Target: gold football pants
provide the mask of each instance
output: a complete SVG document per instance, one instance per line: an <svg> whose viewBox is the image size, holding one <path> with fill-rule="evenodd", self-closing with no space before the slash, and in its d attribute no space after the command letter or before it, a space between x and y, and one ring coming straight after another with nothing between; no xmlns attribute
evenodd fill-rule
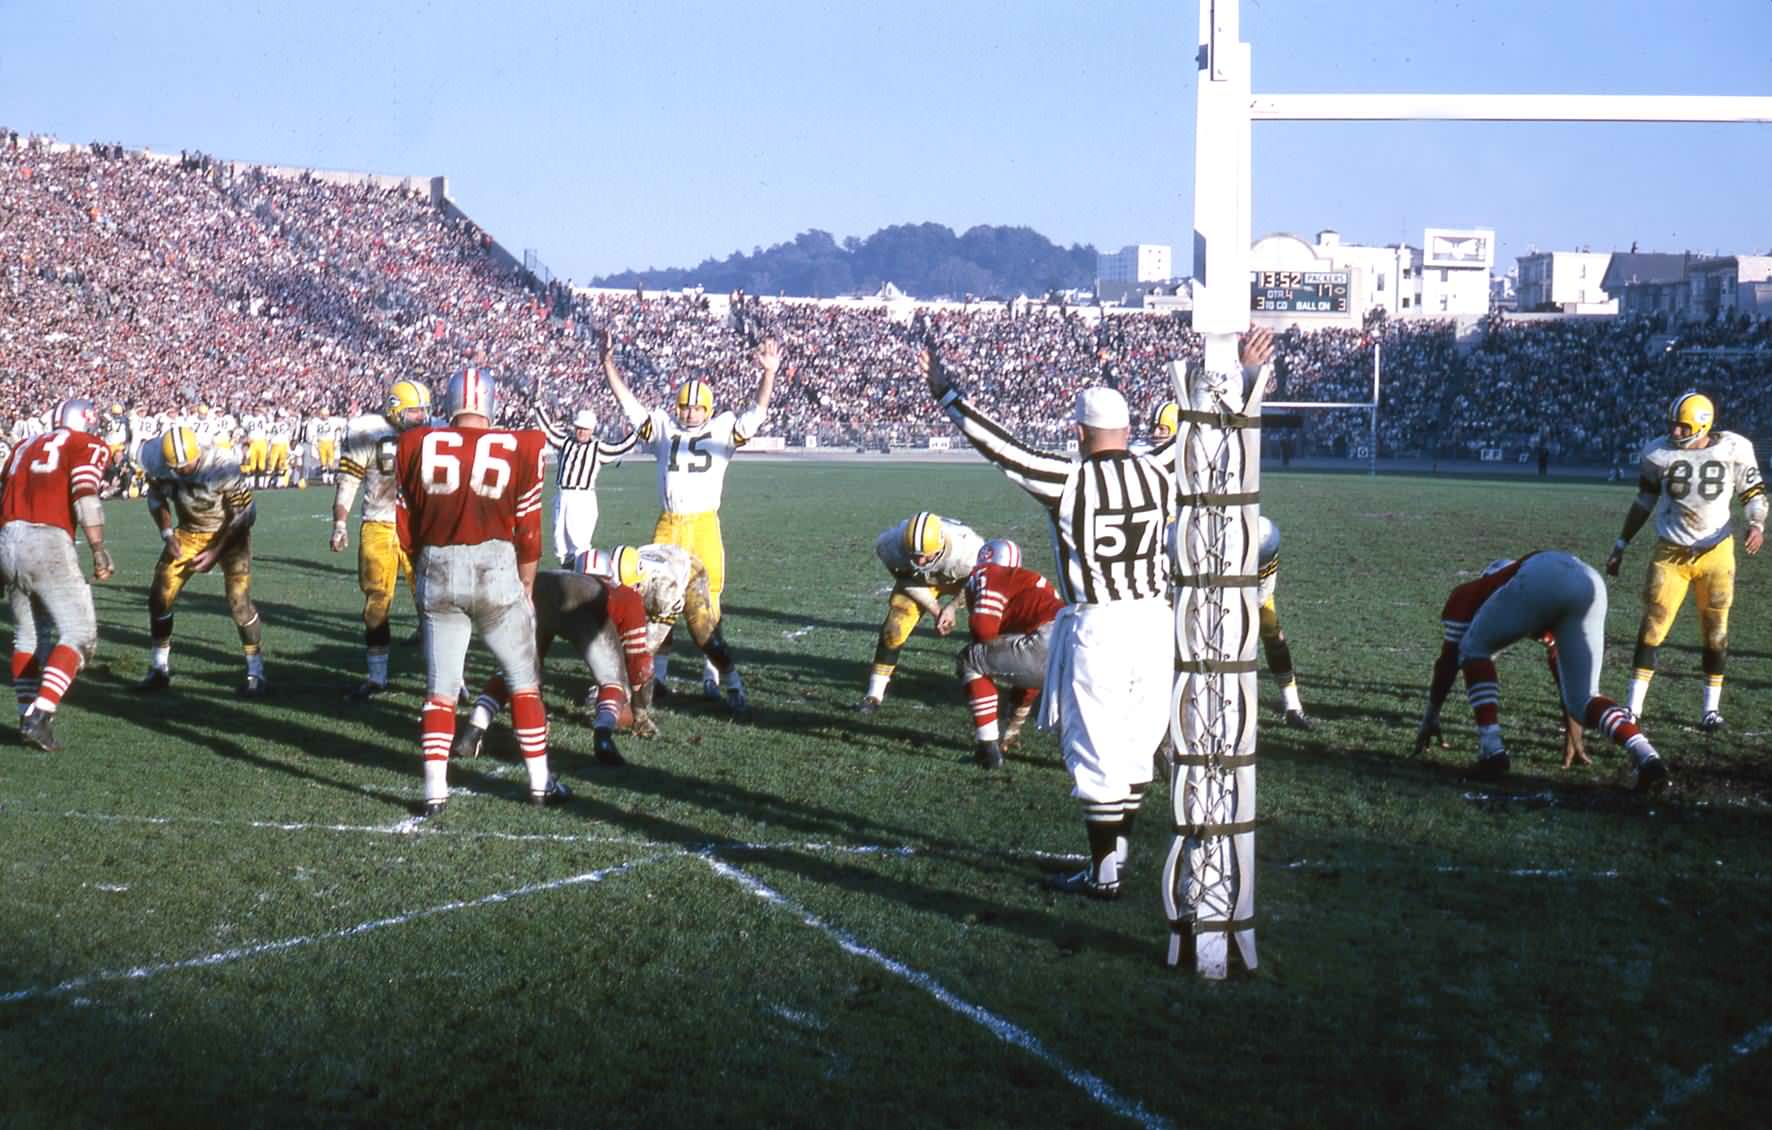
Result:
<svg viewBox="0 0 1772 1130"><path fill-rule="evenodd" d="M656 523L653 538L654 543L678 545L688 549L702 564L706 572L711 612L716 621L720 615L720 601L724 586L725 558L718 511L707 511L696 513L662 512Z"/></svg>
<svg viewBox="0 0 1772 1130"><path fill-rule="evenodd" d="M1706 649L1721 650L1727 646L1728 618L1733 599L1735 564L1733 538L1729 537L1708 550L1691 550L1658 539L1645 579L1642 595L1644 610L1638 642L1651 648L1662 645L1690 588L1695 596L1703 644Z"/></svg>

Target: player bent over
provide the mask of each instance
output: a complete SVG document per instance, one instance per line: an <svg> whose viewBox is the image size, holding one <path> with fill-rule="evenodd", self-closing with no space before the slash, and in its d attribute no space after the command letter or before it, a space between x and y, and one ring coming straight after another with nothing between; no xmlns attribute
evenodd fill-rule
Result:
<svg viewBox="0 0 1772 1130"><path fill-rule="evenodd" d="M359 488L363 488L362 518L359 529L359 586L365 597L364 614L367 676L348 696L359 703L387 690L391 636L390 609L401 575L414 587L413 567L399 540L396 519L397 486L394 471L394 457L399 433L429 421L431 399L428 387L406 379L391 385L382 416L364 415L351 420L346 429L346 445L336 482L330 548L335 554L348 546L348 517Z"/></svg>
<svg viewBox="0 0 1772 1130"><path fill-rule="evenodd" d="M80 670L96 651L97 627L91 592L80 570L74 547L74 525L79 523L92 556L94 580L105 581L114 574L114 564L104 544L104 518L98 494L110 456L108 446L92 433L98 417L90 400L68 399L55 410L55 429L23 441L0 470L0 584L7 590L15 625L11 667L21 715L20 734L25 742L50 753L62 748L51 726L57 708ZM50 648L50 625L58 637Z"/></svg>
<svg viewBox="0 0 1772 1130"><path fill-rule="evenodd" d="M635 734L646 738L658 732L648 713L653 662L646 648L647 617L640 594L634 589L593 576L561 571L538 572L533 586L538 664L544 661L555 637L565 637L588 667L595 682L594 753L600 763L611 766L625 765L612 737L624 708L631 706ZM456 737L452 751L455 757L476 757L485 731L510 699L503 675L494 675L478 699L469 722Z"/></svg>
<svg viewBox="0 0 1772 1130"><path fill-rule="evenodd" d="M1014 691L1015 713L1011 721L1015 734L1004 732L1002 745L1011 744L1038 698L1047 667L1054 620L1064 605L1053 586L1039 572L1021 567L1021 550L1012 540L992 539L980 550L965 589L972 643L961 651L955 667L973 715L975 730L975 762L983 769L997 769L1003 764L998 722L998 683Z"/></svg>
<svg viewBox="0 0 1772 1130"><path fill-rule="evenodd" d="M251 699L268 693L261 652L262 626L250 594L251 568L250 530L257 517L253 494L242 479L237 460L225 450L202 447L193 429L176 426L142 451L149 511L165 544L154 573L149 598L151 649L149 671L134 689L152 693L169 687L174 603L191 577L222 565L225 597L245 655L246 676L237 693Z"/></svg>
<svg viewBox="0 0 1772 1130"><path fill-rule="evenodd" d="M638 547L620 546L611 551L590 550L577 558L578 570L634 588L640 593L647 618L646 649L653 658L653 680L643 699L649 706L654 692L666 688L665 674L677 622L684 621L708 668L715 672L732 715L741 721L750 718L750 706L743 681L722 632L719 609L712 596L707 570L692 552L680 546L654 543Z"/></svg>
<svg viewBox="0 0 1772 1130"><path fill-rule="evenodd" d="M455 708L470 638L477 628L501 667L510 690L513 724L530 780L530 803L545 805L568 799L571 792L548 771L547 720L539 689L539 667L530 594L541 551L542 457L546 439L536 430L513 431L489 427L495 412L493 377L487 370L470 368L452 375L444 402L449 426L422 426L402 433L396 446L397 520L401 543L414 562L427 668L427 696L421 717L425 816L439 815L447 803L447 767L456 727Z"/></svg>
<svg viewBox="0 0 1772 1130"><path fill-rule="evenodd" d="M1715 412L1710 398L1688 391L1669 406L1669 434L1650 443L1642 456L1638 494L1624 520L1622 532L1606 562L1607 575L1618 576L1626 546L1654 512L1657 539L1643 587L1644 612L1639 629L1627 705L1633 716L1640 718L1660 647L1674 622L1689 587L1694 591L1703 645L1702 667L1705 677L1699 726L1709 734L1725 727L1720 708L1726 658L1728 620L1734 596L1735 565L1730 498L1741 501L1747 524L1742 546L1750 557L1761 550L1768 511L1766 492L1751 442L1736 433L1712 430Z"/></svg>
<svg viewBox="0 0 1772 1130"><path fill-rule="evenodd" d="M1265 516L1260 516L1259 523L1258 577L1259 631L1267 665L1282 690L1285 726L1309 731L1314 724L1304 711L1297 687L1288 641L1278 619L1276 600L1280 542L1280 530Z"/></svg>
<svg viewBox="0 0 1772 1130"><path fill-rule="evenodd" d="M956 604L984 545L982 537L965 524L924 510L880 534L876 541L876 554L895 580L886 615L881 627L873 662L859 712L868 715L878 710L897 665L898 655L924 614L934 617L937 635L947 636L957 620Z"/></svg>
<svg viewBox="0 0 1772 1130"><path fill-rule="evenodd" d="M1665 786L1668 772L1653 746L1622 707L1598 692L1607 602L1605 584L1592 567L1564 551L1539 551L1513 561L1502 560L1491 564L1478 579L1454 588L1442 611L1444 641L1415 745L1418 754L1432 738L1440 737L1440 710L1461 668L1479 733L1479 755L1472 774L1479 779L1495 780L1509 772L1510 760L1500 734L1498 677L1492 656L1507 646L1524 638L1548 638L1554 647L1554 672L1570 727L1598 728L1625 750L1637 772L1637 789L1644 791ZM1578 728L1571 728L1565 766L1580 753Z"/></svg>

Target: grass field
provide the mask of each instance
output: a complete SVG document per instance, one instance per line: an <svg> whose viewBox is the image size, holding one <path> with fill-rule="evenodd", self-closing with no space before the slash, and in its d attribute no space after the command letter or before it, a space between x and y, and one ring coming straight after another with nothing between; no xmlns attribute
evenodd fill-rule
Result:
<svg viewBox="0 0 1772 1130"><path fill-rule="evenodd" d="M1052 554L1036 507L986 467L742 462L727 485L727 627L758 714L744 727L696 701L660 713L660 739L623 742L628 768L599 769L577 701L584 675L556 653L547 686L557 768L578 793L565 809L530 809L509 731L494 729L490 756L451 766L456 798L436 825L413 830L422 662L416 647L395 648L396 692L362 708L340 702L363 663L354 556L327 553L327 492L262 496L254 582L275 698L237 701L241 664L216 577L196 581L179 605L172 691L144 700L126 689L146 669L145 588L157 546L140 502L108 506L119 577L95 590L104 641L58 719L62 755L0 746L0 1123L16 1125L1002 1126L1740 1126L1761 1124L1772 1097L1772 780L1764 750L1772 725L1772 561L1742 559L1723 736L1699 735L1696 626L1682 614L1643 722L1675 773L1670 793L1648 804L1622 790L1623 760L1596 735L1594 768L1562 772L1553 693L1536 647L1502 657L1503 717L1516 771L1500 786L1463 782L1475 735L1458 696L1445 711L1453 750L1409 757L1447 590L1494 557L1554 546L1601 561L1629 501L1628 487L1271 474L1263 503L1284 530L1279 603L1316 731L1281 730L1270 683L1261 741L1257 972L1216 985L1161 966L1167 932L1156 888L1170 796L1160 784L1136 834L1128 895L1112 905L1056 898L1037 884L1081 855L1082 826L1048 735L987 776L970 763L970 723L950 673L955 643L920 629L878 717L854 717L889 580L871 553L877 531L924 507L1018 538L1048 572ZM616 468L604 478L602 537L645 541L655 511L649 462ZM1615 582L1604 689L1622 698L1647 539ZM413 626L404 596L396 606L396 640Z"/></svg>

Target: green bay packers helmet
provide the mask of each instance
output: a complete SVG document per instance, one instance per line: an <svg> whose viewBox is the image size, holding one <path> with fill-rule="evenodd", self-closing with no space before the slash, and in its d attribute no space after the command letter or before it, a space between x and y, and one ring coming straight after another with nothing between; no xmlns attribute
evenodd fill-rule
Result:
<svg viewBox="0 0 1772 1130"><path fill-rule="evenodd" d="M1693 390L1689 390L1676 398L1670 407L1668 417L1670 439L1677 447L1686 448L1694 446L1710 433L1714 422L1714 405L1710 398ZM1686 430L1683 435L1677 431L1683 424Z"/></svg>
<svg viewBox="0 0 1772 1130"><path fill-rule="evenodd" d="M677 390L676 402L679 414L691 407L700 407L711 413L714 406L714 399L711 387L707 382L699 379L691 379L682 383Z"/></svg>
<svg viewBox="0 0 1772 1130"><path fill-rule="evenodd" d="M1153 412L1150 423L1151 434L1159 439L1175 435L1179 428L1179 404L1172 400L1160 404Z"/></svg>
<svg viewBox="0 0 1772 1130"><path fill-rule="evenodd" d="M405 426L403 415L409 410L423 410L428 418L431 402L430 392L427 386L411 380L401 380L392 385L387 395L384 408L384 417L395 427Z"/></svg>
<svg viewBox="0 0 1772 1130"><path fill-rule="evenodd" d="M905 527L904 544L907 553L913 558L939 555L945 546L945 534L940 516L932 512L923 511L918 513L908 520Z"/></svg>
<svg viewBox="0 0 1772 1130"><path fill-rule="evenodd" d="M168 430L161 438L161 450L165 463L170 469L182 473L194 469L201 457L202 451L197 435L191 428L180 426Z"/></svg>

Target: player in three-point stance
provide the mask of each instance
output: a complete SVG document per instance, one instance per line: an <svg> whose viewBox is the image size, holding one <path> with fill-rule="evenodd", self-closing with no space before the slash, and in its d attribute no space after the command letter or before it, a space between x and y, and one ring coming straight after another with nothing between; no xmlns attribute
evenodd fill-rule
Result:
<svg viewBox="0 0 1772 1130"><path fill-rule="evenodd" d="M591 671L594 682L594 754L599 763L615 767L625 764L612 738L625 709L631 707L635 734L647 738L658 733L641 697L652 679L652 659L646 648L647 615L640 594L630 587L570 571L538 572L532 589L538 662L544 661L555 637L564 637ZM455 757L476 757L486 730L511 698L503 675L494 675L480 695L467 725L457 734L452 751Z"/></svg>
<svg viewBox="0 0 1772 1130"><path fill-rule="evenodd" d="M630 423L636 428L639 440L656 458L661 509L652 542L681 545L701 561L707 572L709 593L717 614L724 586L726 567L719 515L725 475L737 449L754 437L766 418L775 376L783 360L783 351L774 339L762 341L753 355L762 372L755 404L740 416L728 410L715 415L713 390L705 380L689 379L677 388L675 415L661 407L650 411L635 397L615 364L611 336L604 330L599 339L602 365L610 388ZM703 670L703 693L711 699L720 699L720 673L708 662ZM662 653L654 668L661 695L668 693L668 661Z"/></svg>
<svg viewBox="0 0 1772 1130"><path fill-rule="evenodd" d="M1292 663L1289 643L1279 621L1276 598L1279 563L1280 533L1278 526L1264 515L1259 518L1258 583L1259 629L1267 666L1281 688L1285 726L1309 731L1314 725L1303 708Z"/></svg>
<svg viewBox="0 0 1772 1130"><path fill-rule="evenodd" d="M1439 722L1441 708L1461 669L1478 730L1479 754L1471 775L1490 781L1506 775L1511 767L1499 724L1499 682L1492 656L1514 642L1531 637L1551 644L1550 659L1566 715L1565 767L1581 756L1581 727L1598 728L1625 750L1637 771L1638 790L1664 787L1668 773L1653 746L1624 709L1599 692L1607 598L1605 583L1591 566L1564 551L1542 551L1491 563L1477 579L1455 587L1441 611L1443 641L1413 752L1420 754L1434 738L1445 748Z"/></svg>
<svg viewBox="0 0 1772 1130"><path fill-rule="evenodd" d="M74 548L74 530L77 523L89 544L95 581L106 581L115 569L104 543L104 519L98 493L109 459L109 447L94 433L98 416L90 400L68 399L56 407L54 429L22 442L0 469L0 585L8 592L14 624L11 670L21 715L20 732L23 741L51 753L62 748L53 731L53 717L77 674L96 651L97 627L91 592L81 572ZM51 648L50 626L58 637Z"/></svg>
<svg viewBox="0 0 1772 1130"><path fill-rule="evenodd" d="M640 594L646 617L645 647L655 666L666 656L677 624L682 621L707 664L718 672L732 716L741 721L751 718L746 688L722 632L720 613L710 594L706 569L692 553L681 546L655 543L639 546L620 546L608 551L593 549L579 555L575 565L580 572L596 575L634 589ZM636 709L650 708L657 680L652 687L636 688Z"/></svg>
<svg viewBox="0 0 1772 1130"><path fill-rule="evenodd" d="M348 519L358 491L362 491L362 518L359 528L359 584L363 595L367 676L348 696L359 703L387 690L391 636L390 609L402 575L414 587L413 565L400 544L396 521L397 494L394 460L399 433L429 422L431 397L426 385L403 379L390 386L382 415L364 415L351 420L345 430L345 449L340 458L334 497L330 549L337 554L349 545Z"/></svg>
<svg viewBox="0 0 1772 1130"><path fill-rule="evenodd" d="M193 429L180 426L168 430L158 441L145 443L142 455L150 514L165 544L151 583L149 599L151 649L149 671L134 689L154 693L170 686L170 653L176 600L191 577L222 565L225 597L245 656L246 676L238 691L240 697L259 698L268 692L261 651L262 625L251 595L251 528L257 518L253 493L243 480L236 456L222 449L202 446Z"/></svg>
<svg viewBox="0 0 1772 1130"><path fill-rule="evenodd" d="M1048 662L1053 623L1064 603L1051 584L1038 571L1022 568L1020 546L1007 539L992 539L978 552L976 564L965 585L969 630L973 642L960 652L955 668L972 713L975 730L975 762L982 768L993 769L1001 767L1003 746L1012 746L1039 695ZM1008 727L999 730L999 684L1009 688L1014 706Z"/></svg>
<svg viewBox="0 0 1772 1130"><path fill-rule="evenodd" d="M425 816L442 813L448 799L447 768L456 728L455 710L471 635L477 628L500 665L510 693L513 725L529 778L531 804L546 805L568 799L570 791L549 772L547 719L541 695L531 591L541 551L542 458L547 440L539 431L491 428L496 406L493 376L486 369L468 368L451 377L445 399L448 426L423 426L401 433L396 449L397 519L401 545L414 561L427 667L427 695L421 718Z"/></svg>
<svg viewBox="0 0 1772 1130"><path fill-rule="evenodd" d="M1747 523L1742 545L1750 557L1761 550L1768 510L1766 491L1751 442L1736 433L1713 430L1715 410L1710 398L1690 390L1674 400L1668 412L1668 434L1648 444L1641 461L1639 493L1625 517L1622 532L1606 562L1607 575L1618 576L1627 544L1654 513L1656 541L1643 588L1644 611L1638 634L1627 707L1640 718L1649 685L1655 673L1658 648L1665 640L1689 587L1694 591L1702 639L1702 668L1705 678L1699 725L1708 734L1725 728L1720 706L1726 660L1728 620L1734 593L1735 565L1730 499L1740 500Z"/></svg>
<svg viewBox="0 0 1772 1130"><path fill-rule="evenodd" d="M895 580L882 625L866 687L858 711L868 715L879 709L898 662L898 655L924 614L934 617L936 634L946 637L954 628L962 594L985 540L965 523L923 510L881 533L875 543L876 554Z"/></svg>

